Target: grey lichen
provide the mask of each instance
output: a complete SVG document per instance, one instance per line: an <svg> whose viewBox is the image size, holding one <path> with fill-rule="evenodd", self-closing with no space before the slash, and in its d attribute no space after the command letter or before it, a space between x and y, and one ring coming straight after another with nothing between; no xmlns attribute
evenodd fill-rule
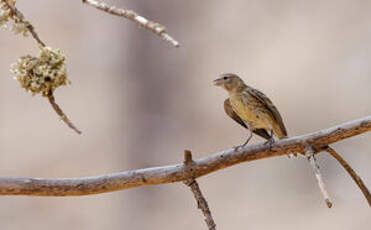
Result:
<svg viewBox="0 0 371 230"><path fill-rule="evenodd" d="M29 31L27 27L29 22L25 21L22 17L18 17L20 13L15 12L14 8L15 6L16 0L0 0L0 27L7 28L8 28L9 23L11 26L11 30L16 34L22 34L27 37Z"/></svg>
<svg viewBox="0 0 371 230"><path fill-rule="evenodd" d="M44 96L48 96L49 92L54 92L55 89L61 86L66 85L70 83L67 78L67 74L65 64L65 56L62 55L61 51L57 49L53 49L49 47L42 47L40 53L40 57L34 57L29 55L20 57L16 63L12 64L11 68L11 72L15 74L15 79L20 82L21 86L27 90L25 91L31 91L33 95L40 93Z"/></svg>
<svg viewBox="0 0 371 230"><path fill-rule="evenodd" d="M11 17L12 19L12 12L8 5L5 1L6 0L1 0L0 3L0 27L6 27L8 22ZM15 4L15 0L14 0L11 2Z"/></svg>

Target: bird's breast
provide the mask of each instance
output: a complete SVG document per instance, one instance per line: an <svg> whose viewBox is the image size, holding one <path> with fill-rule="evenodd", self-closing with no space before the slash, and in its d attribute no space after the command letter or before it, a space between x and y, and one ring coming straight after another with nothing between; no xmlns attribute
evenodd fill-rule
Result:
<svg viewBox="0 0 371 230"><path fill-rule="evenodd" d="M251 96L247 93L242 93L244 94L230 95L230 99L231 105L233 109L241 119L245 121L249 126L253 126L255 128L263 128L269 130L270 128L269 120L268 119L267 114L264 113L264 109L259 101L255 98Z"/></svg>

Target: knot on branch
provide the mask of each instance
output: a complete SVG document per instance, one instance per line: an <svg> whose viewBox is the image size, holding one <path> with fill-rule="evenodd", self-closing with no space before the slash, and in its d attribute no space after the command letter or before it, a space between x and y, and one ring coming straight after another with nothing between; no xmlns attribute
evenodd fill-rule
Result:
<svg viewBox="0 0 371 230"><path fill-rule="evenodd" d="M197 202L197 206L203 213L205 217L205 221L207 225L209 230L214 230L216 229L216 225L213 219L207 202L201 191L199 186L197 182L194 177L194 176L189 177L191 178L186 179L183 183L189 187L194 195L195 198ZM184 162L185 171L190 170L191 172L191 166L195 163L192 158L192 154L190 150L185 150L184 153ZM191 174L192 176L192 171Z"/></svg>
<svg viewBox="0 0 371 230"><path fill-rule="evenodd" d="M190 150L184 150L184 163L183 161L185 172L187 176L190 175L188 179L184 180L183 183L188 186L191 187L197 183L194 176L192 170L193 172L192 168L191 168L194 163L193 159L192 158L192 154Z"/></svg>
<svg viewBox="0 0 371 230"><path fill-rule="evenodd" d="M192 165L193 161L192 156L192 154L190 150L184 150L184 165L188 167Z"/></svg>

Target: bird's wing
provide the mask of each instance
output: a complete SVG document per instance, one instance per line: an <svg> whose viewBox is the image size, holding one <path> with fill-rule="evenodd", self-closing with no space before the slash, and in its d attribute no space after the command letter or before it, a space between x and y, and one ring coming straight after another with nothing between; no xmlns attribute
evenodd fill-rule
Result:
<svg viewBox="0 0 371 230"><path fill-rule="evenodd" d="M224 109L227 115L242 126L246 128L247 128L247 126L243 120L235 113L230 103L230 102L229 98L227 98L224 103ZM255 129L253 132L258 135L268 140L270 137L269 133L264 129Z"/></svg>
<svg viewBox="0 0 371 230"><path fill-rule="evenodd" d="M287 136L287 132L281 116L277 108L273 104L272 102L265 94L258 90L251 87L247 87L248 92L253 96L263 103L266 108L271 112L275 120L279 126L284 136Z"/></svg>

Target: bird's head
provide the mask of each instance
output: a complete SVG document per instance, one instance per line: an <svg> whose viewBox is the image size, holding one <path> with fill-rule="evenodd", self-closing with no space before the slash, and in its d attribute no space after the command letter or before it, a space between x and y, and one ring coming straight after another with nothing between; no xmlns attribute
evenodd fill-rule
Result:
<svg viewBox="0 0 371 230"><path fill-rule="evenodd" d="M223 88L229 92L232 92L244 87L245 85L243 81L240 77L235 74L231 73L224 73L226 74L221 74L220 77L213 81L213 82L215 86L219 86Z"/></svg>

